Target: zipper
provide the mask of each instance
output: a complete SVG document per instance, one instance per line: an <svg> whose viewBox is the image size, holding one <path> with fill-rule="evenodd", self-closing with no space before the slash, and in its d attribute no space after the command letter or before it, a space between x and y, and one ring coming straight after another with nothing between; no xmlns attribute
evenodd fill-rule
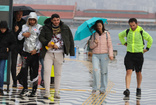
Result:
<svg viewBox="0 0 156 105"><path fill-rule="evenodd" d="M135 32L133 32L133 36L132 45L132 52L134 52L134 42L135 36Z"/></svg>

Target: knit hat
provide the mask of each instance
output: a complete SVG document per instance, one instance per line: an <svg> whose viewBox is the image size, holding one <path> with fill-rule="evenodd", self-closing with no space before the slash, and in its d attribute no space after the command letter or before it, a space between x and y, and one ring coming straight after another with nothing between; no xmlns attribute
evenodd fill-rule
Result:
<svg viewBox="0 0 156 105"><path fill-rule="evenodd" d="M8 25L6 21L1 21L0 24L0 28L8 28Z"/></svg>

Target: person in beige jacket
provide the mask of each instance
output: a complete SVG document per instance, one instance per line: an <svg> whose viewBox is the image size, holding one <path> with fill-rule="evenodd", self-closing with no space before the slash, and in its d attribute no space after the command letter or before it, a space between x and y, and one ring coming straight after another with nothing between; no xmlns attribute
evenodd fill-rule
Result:
<svg viewBox="0 0 156 105"><path fill-rule="evenodd" d="M96 31L92 36L90 44L90 48L92 49L93 57L92 55L93 72L93 88L92 93L96 93L97 89L98 90L100 90L100 94L104 94L106 91L108 80L108 63L109 59L112 60L113 60L113 50L111 38L109 32L105 30L105 28L102 20L97 20L93 26L91 27ZM100 75L101 73L101 84L100 89L99 89Z"/></svg>

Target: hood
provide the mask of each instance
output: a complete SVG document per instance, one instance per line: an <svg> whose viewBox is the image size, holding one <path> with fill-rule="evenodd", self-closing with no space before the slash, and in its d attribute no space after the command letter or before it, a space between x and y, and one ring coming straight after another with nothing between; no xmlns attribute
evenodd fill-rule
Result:
<svg viewBox="0 0 156 105"><path fill-rule="evenodd" d="M38 17L37 19L37 14L35 12L31 12L28 17L27 21L27 23L25 24L29 25L29 21L28 20L31 19L36 19L36 23L37 25Z"/></svg>

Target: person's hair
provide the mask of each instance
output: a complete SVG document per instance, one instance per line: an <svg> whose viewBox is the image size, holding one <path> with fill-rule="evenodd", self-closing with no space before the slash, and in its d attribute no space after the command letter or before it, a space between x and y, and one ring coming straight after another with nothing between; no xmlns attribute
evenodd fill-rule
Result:
<svg viewBox="0 0 156 105"><path fill-rule="evenodd" d="M102 30L104 33L105 29L104 24L102 20L97 20L93 26L90 28L93 29L100 35L103 33L99 33L101 32L97 29L97 24L100 23L102 24Z"/></svg>
<svg viewBox="0 0 156 105"><path fill-rule="evenodd" d="M59 18L61 17L57 14L52 14L51 17L51 19L55 18Z"/></svg>
<svg viewBox="0 0 156 105"><path fill-rule="evenodd" d="M135 22L137 25L137 19L135 18L130 18L128 22L128 23Z"/></svg>
<svg viewBox="0 0 156 105"><path fill-rule="evenodd" d="M8 26L7 21L1 21L0 24L0 28L6 28L7 30Z"/></svg>

